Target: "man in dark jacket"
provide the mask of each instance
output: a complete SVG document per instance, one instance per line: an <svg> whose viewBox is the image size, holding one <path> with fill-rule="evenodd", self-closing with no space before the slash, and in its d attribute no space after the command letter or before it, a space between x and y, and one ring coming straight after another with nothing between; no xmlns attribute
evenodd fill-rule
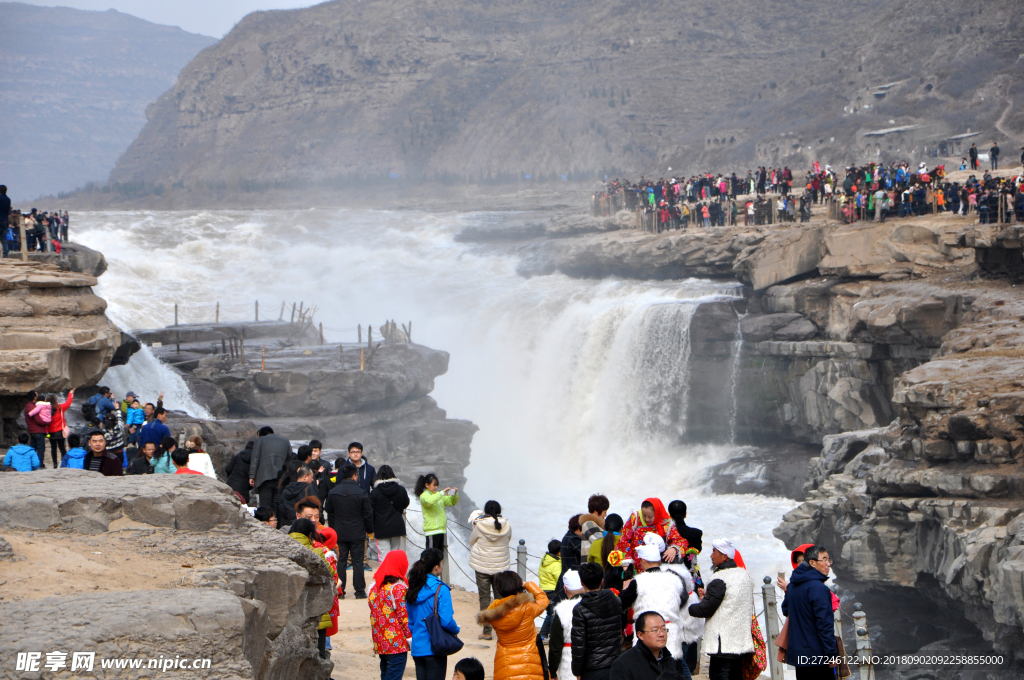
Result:
<svg viewBox="0 0 1024 680"><path fill-rule="evenodd" d="M267 425L259 430L257 439L254 445L249 471L249 481L250 487L257 491L259 499L259 507L275 507L277 486L279 473L293 452L289 440L281 436L274 434L273 429Z"/></svg>
<svg viewBox="0 0 1024 680"><path fill-rule="evenodd" d="M225 473L227 477L227 483L234 491L242 496L248 506L250 502L250 487L248 482L251 463L252 450L255 442L251 440L246 443L245 448L231 459L225 468Z"/></svg>
<svg viewBox="0 0 1024 680"><path fill-rule="evenodd" d="M572 662L571 667L573 676L586 680L608 680L613 664L619 656L621 648L622 610L620 600L609 590L602 590L603 572L598 564L589 562L579 565L579 575L584 591L579 602L573 610L571 633Z"/></svg>
<svg viewBox="0 0 1024 680"><path fill-rule="evenodd" d="M154 410L154 419L142 427L137 445L141 446L150 441L158 446L164 437L170 437L170 431L166 424L167 415L166 410L161 407ZM100 407L97 404L97 415Z"/></svg>
<svg viewBox="0 0 1024 680"><path fill-rule="evenodd" d="M12 204L11 200L7 194L7 185L0 185L0 242L2 242L2 251L3 257L7 256L9 248L6 238L6 232L9 225L9 216Z"/></svg>
<svg viewBox="0 0 1024 680"><path fill-rule="evenodd" d="M610 680L656 680L663 673L677 673L688 679L691 678L688 667L679 660L675 659L666 648L667 642L667 628L664 619L655 612L642 612L637 619L634 627L639 641L630 649L622 654L611 666Z"/></svg>
<svg viewBox="0 0 1024 680"><path fill-rule="evenodd" d="M565 599L563 584L563 577L566 572L579 566L581 561L582 530L578 515L574 515L568 522L568 529L562 540L561 553L561 573L556 584L555 599L559 601Z"/></svg>
<svg viewBox="0 0 1024 680"><path fill-rule="evenodd" d="M357 484L369 494L376 472L373 466L369 464L364 455L362 443L357 442L351 442L348 447L348 458L347 462L357 469Z"/></svg>
<svg viewBox="0 0 1024 680"><path fill-rule="evenodd" d="M786 663L796 667L798 680L829 680L834 677L832 669L833 664L822 663L822 657L831 657L837 654L831 593L825 584L830 570L831 561L825 547L813 546L805 551L804 560L793 573L782 604L782 612L789 620Z"/></svg>
<svg viewBox="0 0 1024 680"><path fill-rule="evenodd" d="M296 520L296 505L308 497L317 498L317 488L313 482L314 476L309 467L301 466L296 471L296 480L280 489L276 505L276 514L278 525L283 529L290 526Z"/></svg>
<svg viewBox="0 0 1024 680"><path fill-rule="evenodd" d="M97 471L106 476L123 476L122 460L120 456L107 451L107 443L102 430L97 429L91 431L87 436L87 444L88 452L83 461L83 469Z"/></svg>
<svg viewBox="0 0 1024 680"><path fill-rule="evenodd" d="M353 568L353 583L356 599L365 599L365 576L363 566L365 543L367 536L373 534L373 513L368 495L356 482L357 468L345 463L338 475L338 482L328 495L324 508L327 513L329 526L337 533L338 541L337 546L341 597L344 597L346 578L345 566L351 553Z"/></svg>

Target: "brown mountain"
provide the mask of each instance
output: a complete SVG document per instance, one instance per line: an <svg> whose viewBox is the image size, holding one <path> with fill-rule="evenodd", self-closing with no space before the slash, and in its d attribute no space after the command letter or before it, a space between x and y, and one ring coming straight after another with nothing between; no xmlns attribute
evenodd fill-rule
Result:
<svg viewBox="0 0 1024 680"><path fill-rule="evenodd" d="M731 3L513 0L503 3L443 0L338 0L303 10L252 13L216 46L203 52L184 68L176 85L148 109L149 123L118 163L110 179L191 188L243 189L333 187L390 176L451 181L586 178L607 174L648 175L779 163L802 168L810 158L834 164L869 158L921 158L941 146L952 153L999 139L1006 158L1016 158L1014 143L1024 130L1024 21L1014 0L995 0L971 7L952 0L857 0L825 5L807 0L736 0Z"/></svg>
<svg viewBox="0 0 1024 680"><path fill-rule="evenodd" d="M113 10L101 12L0 2L0 57L4 66L0 71L0 183L9 185L12 197L19 202L45 194L74 189L88 181L104 181L117 160L146 124L145 107L176 82L179 70L215 39L152 23Z"/></svg>

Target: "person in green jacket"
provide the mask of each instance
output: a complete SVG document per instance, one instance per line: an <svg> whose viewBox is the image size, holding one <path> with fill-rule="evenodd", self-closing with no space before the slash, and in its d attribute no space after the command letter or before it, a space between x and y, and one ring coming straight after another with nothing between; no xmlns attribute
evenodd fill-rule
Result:
<svg viewBox="0 0 1024 680"><path fill-rule="evenodd" d="M447 525L446 507L456 505L459 499L458 488L447 487L439 492L439 479L434 473L429 473L418 478L414 490L414 495L420 499L423 519L423 533L426 539L425 548L433 548L444 551L445 536Z"/></svg>
<svg viewBox="0 0 1024 680"><path fill-rule="evenodd" d="M326 556L325 548L314 546L313 540L320 540L316 533L316 525L309 518L299 518L290 527L289 537L316 554L324 561L333 578L333 583L337 583L337 573ZM326 659L330 657L326 647L327 629L331 627L330 611L322 614L318 626L318 651L321 658Z"/></svg>
<svg viewBox="0 0 1024 680"><path fill-rule="evenodd" d="M549 542L547 553L542 557L538 574L540 588L548 595L549 600L553 599L558 579L561 575L561 540L554 539ZM549 604L540 634L546 643L553 621L554 604Z"/></svg>

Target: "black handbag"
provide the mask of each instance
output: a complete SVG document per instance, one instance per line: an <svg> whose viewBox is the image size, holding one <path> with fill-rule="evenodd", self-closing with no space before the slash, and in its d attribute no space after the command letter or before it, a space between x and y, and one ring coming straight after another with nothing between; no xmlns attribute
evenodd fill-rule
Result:
<svg viewBox="0 0 1024 680"><path fill-rule="evenodd" d="M449 656L458 652L463 648L464 644L458 637L445 629L440 620L438 613L438 601L441 584L435 592L433 612L423 620L429 636L433 654L439 656Z"/></svg>

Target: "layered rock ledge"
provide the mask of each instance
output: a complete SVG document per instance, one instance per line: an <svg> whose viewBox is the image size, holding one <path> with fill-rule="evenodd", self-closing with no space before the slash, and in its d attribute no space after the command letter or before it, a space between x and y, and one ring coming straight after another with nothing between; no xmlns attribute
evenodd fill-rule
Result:
<svg viewBox="0 0 1024 680"><path fill-rule="evenodd" d="M234 420L213 421L207 429L224 422L221 439L240 444L248 426L254 436L257 424L270 424L277 432L296 440L320 439L328 449L343 449L349 441L360 440L371 463L386 461L403 481L412 485L418 475L431 470L458 487L464 486L472 439L478 427L469 421L450 419L430 396L436 378L447 372L450 354L407 341L404 335L374 345L372 352L367 344L322 344L311 323L272 322L183 326L133 332L142 342L153 345L156 356L182 372L195 397L216 415ZM245 356L231 350L231 341L244 342ZM229 459L218 451L213 460L219 469Z"/></svg>
<svg viewBox="0 0 1024 680"><path fill-rule="evenodd" d="M333 583L326 565L314 554L280 532L265 527L243 510L226 485L204 477L163 475L106 479L95 472L66 470L5 474L0 494L0 530L12 549L9 560L0 561L0 579L6 580L0 611L6 633L0 664L13 670L18 652L68 651L95 652L97 669L101 658L143 659L142 671L125 670L117 677L153 677L154 671L146 669L147 659L166 658L211 659L211 669L176 671L175 677L276 678L329 678L334 664L318 659L315 634L320 615L331 608Z"/></svg>

